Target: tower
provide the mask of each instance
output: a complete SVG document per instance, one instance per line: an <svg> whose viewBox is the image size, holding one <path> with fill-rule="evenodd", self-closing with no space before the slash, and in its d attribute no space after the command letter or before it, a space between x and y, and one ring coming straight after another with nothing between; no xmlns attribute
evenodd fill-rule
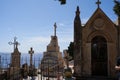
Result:
<svg viewBox="0 0 120 80"><path fill-rule="evenodd" d="M12 53L11 54L11 61L10 68L9 72L10 70L9 74L14 76L10 77L10 80L13 80L17 78L17 80L20 75L19 72L20 74L20 66L21 54L18 49L18 45L20 45L16 39L18 38L14 37L14 42L9 42L10 45L14 45L14 49ZM15 76L16 75L18 76Z"/></svg>
<svg viewBox="0 0 120 80"><path fill-rule="evenodd" d="M56 30L57 26L55 22L54 27L54 34L55 35L51 36L51 40L49 44L47 45L47 49L44 53L43 58L41 62L41 66L42 64L41 68L43 73L42 74L46 76L51 76L56 77L57 76L59 72L63 71L63 66L64 68L63 62L62 53L60 52L60 48L58 44L58 39L56 34Z"/></svg>
<svg viewBox="0 0 120 80"><path fill-rule="evenodd" d="M76 16L75 14L74 25L74 63L75 69L74 67L75 71L74 72L75 76L80 76L82 73L82 68L81 70L82 66L81 64L82 58L82 28L81 24L80 15L79 7L77 5ZM79 67L79 68L78 69L78 67Z"/></svg>

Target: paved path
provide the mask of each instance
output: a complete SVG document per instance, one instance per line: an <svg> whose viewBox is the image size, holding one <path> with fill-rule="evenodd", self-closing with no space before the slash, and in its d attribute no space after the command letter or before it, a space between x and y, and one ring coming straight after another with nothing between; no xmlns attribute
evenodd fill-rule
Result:
<svg viewBox="0 0 120 80"><path fill-rule="evenodd" d="M35 79L32 79L35 80L41 80L41 75L37 75L39 76L35 77ZM32 77L28 77L28 79L22 79L25 80L32 80L31 78ZM48 78L46 77L42 77L42 80L45 80ZM50 80L57 80L57 78L50 78ZM64 80L61 75L60 80Z"/></svg>

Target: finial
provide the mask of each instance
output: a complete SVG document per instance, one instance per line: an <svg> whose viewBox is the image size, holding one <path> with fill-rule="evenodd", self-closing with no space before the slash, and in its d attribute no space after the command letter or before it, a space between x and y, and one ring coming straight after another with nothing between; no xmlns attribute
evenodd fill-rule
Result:
<svg viewBox="0 0 120 80"><path fill-rule="evenodd" d="M101 2L102 1L98 0L96 3L99 9L101 3Z"/></svg>
<svg viewBox="0 0 120 80"><path fill-rule="evenodd" d="M57 26L55 21L54 28L54 36L56 36L56 30Z"/></svg>
<svg viewBox="0 0 120 80"><path fill-rule="evenodd" d="M79 15L80 14L79 7L80 6L77 6L76 15Z"/></svg>
<svg viewBox="0 0 120 80"><path fill-rule="evenodd" d="M77 6L77 11L79 11L79 6Z"/></svg>

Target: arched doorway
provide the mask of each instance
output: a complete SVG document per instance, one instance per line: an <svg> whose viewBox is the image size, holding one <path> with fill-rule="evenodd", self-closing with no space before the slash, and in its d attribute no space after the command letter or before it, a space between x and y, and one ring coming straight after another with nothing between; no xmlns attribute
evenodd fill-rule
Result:
<svg viewBox="0 0 120 80"><path fill-rule="evenodd" d="M107 53L107 42L105 38L101 36L97 36L93 38L91 42L91 61L92 75L95 76L107 76L108 73L107 66L108 68L107 64L108 60Z"/></svg>

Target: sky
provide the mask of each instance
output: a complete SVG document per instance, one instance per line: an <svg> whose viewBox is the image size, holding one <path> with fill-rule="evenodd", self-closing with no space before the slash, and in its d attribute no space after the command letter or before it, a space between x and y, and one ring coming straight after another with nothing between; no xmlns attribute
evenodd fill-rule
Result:
<svg viewBox="0 0 120 80"><path fill-rule="evenodd" d="M13 52L13 45L9 45L8 42L13 42L14 37L17 37L17 41L21 44L18 47L20 52L23 53L28 53L28 49L29 51L30 47L33 47L35 53L45 52L46 51L46 47L50 42L52 34L53 36L54 34L54 26L55 21L57 25L57 35L60 48L60 51L63 52L63 50L68 48L69 44L69 43L73 41L73 24L75 15L76 7L79 6L80 12L80 17L83 25L84 24L85 24L95 11L97 9L97 5L95 4L97 0L67 0L66 4L62 6L58 0L0 0L0 52ZM101 2L100 8L104 11L107 16L113 21L116 21L117 17L114 13L113 10L114 3L113 0L100 0Z"/></svg>

